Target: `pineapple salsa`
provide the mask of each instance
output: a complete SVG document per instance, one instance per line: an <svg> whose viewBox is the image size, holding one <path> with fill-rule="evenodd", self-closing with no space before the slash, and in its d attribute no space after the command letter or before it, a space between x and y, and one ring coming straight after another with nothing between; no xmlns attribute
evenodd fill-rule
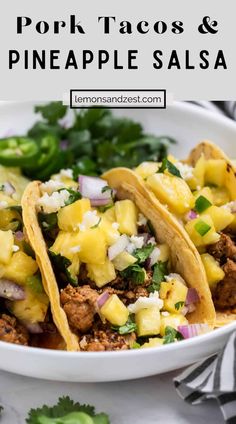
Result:
<svg viewBox="0 0 236 424"><path fill-rule="evenodd" d="M162 163L144 162L136 168L136 173L144 179L146 185L157 197L177 218L200 253L215 305L218 309L236 311L236 293L235 289L236 269L236 246L235 242L236 218L236 197L235 176L230 176L232 169L226 159L206 159L203 152L194 164L183 163L171 156L164 159Z"/></svg>
<svg viewBox="0 0 236 424"><path fill-rule="evenodd" d="M185 315L195 309L194 303L200 301L196 289L189 289L181 276L173 272L170 257L169 247L165 244L160 244L155 238L151 224L137 208L134 202L129 199L117 200L115 190L111 189L106 181L96 177L80 176L77 183L73 180L71 170L63 170L40 186L41 196L37 202L38 216L60 291L60 302L66 314L71 330L79 336L80 349L86 351L95 351L153 347L192 336L185 330L191 328ZM203 324L200 332L204 332L208 330Z"/></svg>

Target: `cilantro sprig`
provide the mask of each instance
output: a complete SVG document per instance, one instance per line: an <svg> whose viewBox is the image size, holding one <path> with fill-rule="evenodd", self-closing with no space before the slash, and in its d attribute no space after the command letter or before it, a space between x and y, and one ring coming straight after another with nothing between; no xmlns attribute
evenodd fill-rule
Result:
<svg viewBox="0 0 236 424"><path fill-rule="evenodd" d="M181 333L180 333L174 328L170 326L167 326L165 329L165 334L163 338L163 344L168 344L174 342L176 340L183 340L183 337Z"/></svg>
<svg viewBox="0 0 236 424"><path fill-rule="evenodd" d="M57 404L51 407L44 404L41 408L31 409L26 420L26 424L92 424L110 424L109 418L107 414L103 413L96 414L94 406L78 403L80 402L75 402L68 397L70 396L60 397Z"/></svg>
<svg viewBox="0 0 236 424"><path fill-rule="evenodd" d="M158 169L157 173L162 173L167 169L169 173L180 178L182 178L181 174L178 168L171 162L165 157L162 162L162 164L160 168Z"/></svg>
<svg viewBox="0 0 236 424"><path fill-rule="evenodd" d="M153 270L152 282L151 283L148 287L148 291L151 292L159 291L160 289L161 282L165 281L165 275L167 275L167 263L169 262L159 262L154 265Z"/></svg>
<svg viewBox="0 0 236 424"><path fill-rule="evenodd" d="M121 335L129 334L136 331L137 330L137 326L132 316L129 316L129 317L126 323L122 326L111 326L112 330L116 331Z"/></svg>

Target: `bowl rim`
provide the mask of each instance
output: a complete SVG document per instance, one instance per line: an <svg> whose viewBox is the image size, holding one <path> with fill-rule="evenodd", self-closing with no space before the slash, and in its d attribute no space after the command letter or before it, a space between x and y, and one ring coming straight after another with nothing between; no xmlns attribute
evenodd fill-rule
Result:
<svg viewBox="0 0 236 424"><path fill-rule="evenodd" d="M113 357L118 357L127 358L125 357L148 356L158 352L168 353L166 352L176 351L195 346L206 341L213 341L219 337L223 336L225 332L229 333L236 329L236 320L219 328L213 330L208 333L204 334L177 342L145 349L136 349L113 351L91 352L77 351L77 352L58 350L49 349L27 346L18 345L11 343L0 341L0 351L11 351L15 353L37 356L48 357L57 359L62 358L90 358L93 360L97 357L103 359ZM236 123L228 117L214 112L189 102L174 101L173 104L167 105L167 107L187 114L189 113L203 118L206 120L208 119L221 125L229 127L236 133ZM14 101L0 102L0 112L2 108L10 108L14 105L23 104L29 106L46 102L47 101Z"/></svg>

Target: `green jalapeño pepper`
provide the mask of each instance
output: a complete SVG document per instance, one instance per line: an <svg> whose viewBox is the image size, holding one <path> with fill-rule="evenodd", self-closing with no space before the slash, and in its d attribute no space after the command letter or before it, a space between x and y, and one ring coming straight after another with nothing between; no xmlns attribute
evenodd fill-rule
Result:
<svg viewBox="0 0 236 424"><path fill-rule="evenodd" d="M28 163L24 168L28 170L28 169L38 170L44 169L53 161L54 161L56 156L57 156L59 149L59 142L57 138L52 135L47 135L42 138L42 139L37 141L38 146L39 148L39 152L38 157L36 163Z"/></svg>
<svg viewBox="0 0 236 424"><path fill-rule="evenodd" d="M39 152L39 148L37 144L33 139L26 137L21 137L16 136L7 138L0 140L0 163L6 166L21 167L26 166L30 163L33 164L37 159Z"/></svg>

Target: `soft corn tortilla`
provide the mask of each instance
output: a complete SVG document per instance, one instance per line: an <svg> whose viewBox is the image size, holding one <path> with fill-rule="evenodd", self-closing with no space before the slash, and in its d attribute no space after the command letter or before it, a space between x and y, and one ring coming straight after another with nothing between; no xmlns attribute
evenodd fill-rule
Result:
<svg viewBox="0 0 236 424"><path fill-rule="evenodd" d="M137 176L134 172L126 168L115 168L103 174L103 178L108 182L109 186L117 190L117 196L120 198L128 198L133 200L139 209L151 222L153 226L158 240L162 243L167 243L170 248L173 269L183 277L189 287L196 288L200 298L200 302L196 304L196 310L187 316L190 323L207 323L210 327L214 327L215 323L215 309L212 301L211 294L206 278L205 271L200 256L192 242L190 243L189 238L177 220L157 199L154 194L147 190L141 177Z"/></svg>
<svg viewBox="0 0 236 424"><path fill-rule="evenodd" d="M76 336L70 329L66 315L60 304L60 297L57 283L47 251L47 248L42 233L41 229L38 223L36 205L40 195L40 190L39 188L40 182L36 181L29 183L23 195L22 200L23 220L27 236L32 247L35 253L37 262L41 272L44 289L49 298L53 320L65 342L67 351L75 351L79 350L79 344Z"/></svg>

